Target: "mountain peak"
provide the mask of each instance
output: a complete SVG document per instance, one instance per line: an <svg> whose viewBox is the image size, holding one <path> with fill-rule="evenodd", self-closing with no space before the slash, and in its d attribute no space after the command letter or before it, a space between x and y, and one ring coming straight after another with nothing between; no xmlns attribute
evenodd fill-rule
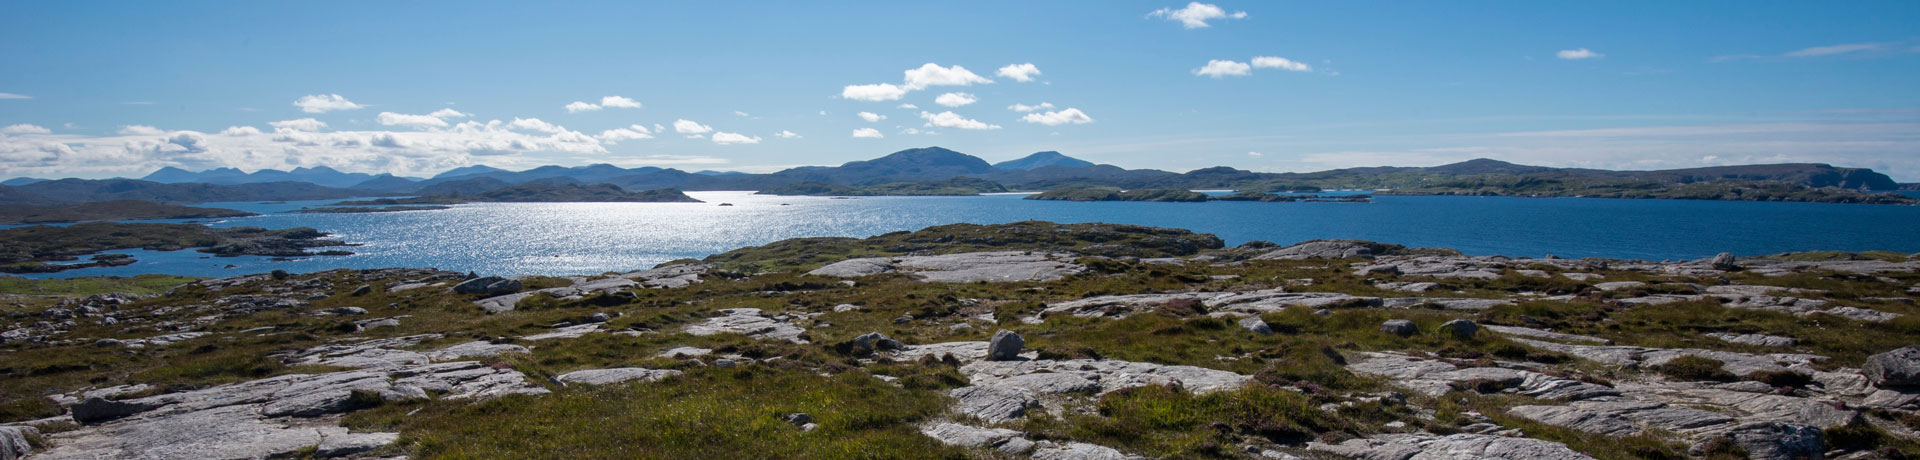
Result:
<svg viewBox="0 0 1920 460"><path fill-rule="evenodd" d="M1094 163L1067 156L1056 151L1042 151L1017 159L993 164L994 168L1004 170L1029 170L1048 166L1079 167L1092 166Z"/></svg>

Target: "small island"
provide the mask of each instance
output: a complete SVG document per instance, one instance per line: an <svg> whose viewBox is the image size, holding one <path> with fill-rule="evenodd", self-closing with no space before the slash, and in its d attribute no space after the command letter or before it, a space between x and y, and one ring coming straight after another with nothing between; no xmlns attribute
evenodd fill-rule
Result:
<svg viewBox="0 0 1920 460"><path fill-rule="evenodd" d="M164 219L199 219L255 216L255 213L230 209L190 207L137 200L116 200L110 201L63 205L40 205L14 204L0 205L0 225L63 223L90 221Z"/></svg>
<svg viewBox="0 0 1920 460"><path fill-rule="evenodd" d="M371 206L349 207L348 206L334 207L305 208L286 212L293 213L324 214L348 214L423 211L449 209L449 206L431 205L398 205L377 207Z"/></svg>
<svg viewBox="0 0 1920 460"><path fill-rule="evenodd" d="M1077 201L1083 202L1100 201L1173 202L1239 201L1262 202L1330 202L1363 203L1371 202L1371 195L1286 195L1250 190L1219 196L1212 196L1204 193L1177 189L1148 189L1120 190L1111 188L1091 187L1057 189L1029 196L1024 199L1035 200Z"/></svg>
<svg viewBox="0 0 1920 460"><path fill-rule="evenodd" d="M47 263L72 261L104 251L127 249L170 251L192 248L221 257L252 255L279 257L303 257L319 255L349 255L353 253L336 250L309 252L313 248L348 246L344 241L321 239L326 235L311 228L296 228L273 230L257 227L214 228L196 224L90 222L66 226L39 225L0 230L0 273L48 273L81 268L130 264L134 261L125 255L111 254L93 256L94 262L81 264Z"/></svg>

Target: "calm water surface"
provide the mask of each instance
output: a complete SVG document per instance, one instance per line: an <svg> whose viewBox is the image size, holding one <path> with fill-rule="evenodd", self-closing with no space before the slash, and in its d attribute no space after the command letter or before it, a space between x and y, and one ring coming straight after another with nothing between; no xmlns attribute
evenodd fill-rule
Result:
<svg viewBox="0 0 1920 460"><path fill-rule="evenodd" d="M1217 235L1232 245L1258 239L1282 243L1318 238L1357 238L1415 246L1449 247L1474 255L1605 257L1659 260L1704 258L1724 251L1744 255L1827 249L1920 252L1920 207L1906 206L1620 199L1382 196L1373 203L1155 203L1031 201L1016 195L969 197L864 197L855 199L761 196L745 192L689 192L707 203L497 203L458 205L448 210L365 214L286 214L280 212L332 201L277 203L209 203L203 206L243 209L267 215L210 222L212 226L312 227L362 246L347 248L357 255L274 262L262 257L214 258L195 252L115 251L134 255L140 262L129 266L77 270L30 277L61 277L163 273L200 276L224 276L281 269L299 273L336 268L430 267L487 274L585 274L638 269L679 258L692 258L794 237L823 236L859 237L959 222L988 224L1028 220L1123 223L1184 228Z"/></svg>

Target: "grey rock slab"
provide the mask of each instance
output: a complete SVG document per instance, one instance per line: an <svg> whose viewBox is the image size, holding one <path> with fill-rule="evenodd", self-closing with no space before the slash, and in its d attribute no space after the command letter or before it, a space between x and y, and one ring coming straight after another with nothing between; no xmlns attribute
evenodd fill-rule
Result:
<svg viewBox="0 0 1920 460"><path fill-rule="evenodd" d="M1339 306L1376 307L1384 305L1380 298L1355 296L1339 293L1306 292L1302 293L1288 292L1283 289L1270 289L1208 298L1204 304L1212 309L1256 314L1278 312L1290 307L1327 308Z"/></svg>
<svg viewBox="0 0 1920 460"><path fill-rule="evenodd" d="M1619 281L1617 282L1606 282L1594 284L1594 287L1603 291L1614 291L1645 286L1648 283L1637 281Z"/></svg>
<svg viewBox="0 0 1920 460"><path fill-rule="evenodd" d="M962 366L959 371L967 376L975 386L1017 385L1024 383L1030 374L1062 374L1073 375L1098 384L1098 393L1103 394L1121 389L1150 385L1175 385L1196 393L1204 393L1234 389L1246 383L1251 377L1230 372L1190 366L1173 366L1115 360L1076 360L980 361Z"/></svg>
<svg viewBox="0 0 1920 460"><path fill-rule="evenodd" d="M721 315L710 318L703 322L687 326L685 332L694 335L703 336L727 333L734 333L761 339L787 340L797 343L808 343L798 337L806 330L784 320L766 316L761 310L753 308L736 308L720 310Z"/></svg>
<svg viewBox="0 0 1920 460"><path fill-rule="evenodd" d="M1258 317L1248 317L1237 322L1237 325L1246 330L1258 334L1265 335L1274 333L1274 331L1268 323Z"/></svg>
<svg viewBox="0 0 1920 460"><path fill-rule="evenodd" d="M1032 391L1023 388L976 385L951 389L948 394L955 399L954 411L960 414L977 418L990 423L999 423L1022 417L1028 410L1040 407L1040 402Z"/></svg>
<svg viewBox="0 0 1920 460"><path fill-rule="evenodd" d="M1523 327L1494 325L1480 325L1487 330L1505 335L1562 341L1583 342L1606 345L1612 344L1611 340L1597 337L1568 334Z"/></svg>
<svg viewBox="0 0 1920 460"><path fill-rule="evenodd" d="M1366 460L1512 460L1535 459L1592 459L1560 443L1528 438L1464 433L1440 436L1429 433L1408 433L1404 434L1382 434L1369 438L1353 439L1337 444L1314 442L1307 443L1309 450Z"/></svg>
<svg viewBox="0 0 1920 460"><path fill-rule="evenodd" d="M483 341L473 341L451 346L430 352L426 354L432 361L448 361L478 357L489 357L507 353L527 353L531 351L523 346L508 344L494 344Z"/></svg>
<svg viewBox="0 0 1920 460"><path fill-rule="evenodd" d="M656 356L661 358L693 357L703 356L712 353L714 350L703 348L682 346L667 350Z"/></svg>
<svg viewBox="0 0 1920 460"><path fill-rule="evenodd" d="M922 428L922 433L946 445L974 448L989 448L1011 455L1026 455L1034 449L1035 443L1025 438L1022 432L1006 429L984 428L952 423L939 423Z"/></svg>
<svg viewBox="0 0 1920 460"><path fill-rule="evenodd" d="M568 339L577 338L593 332L598 332L603 324L597 323L588 323L584 324L561 327L549 332L521 337L524 340L534 341L554 339Z"/></svg>
<svg viewBox="0 0 1920 460"><path fill-rule="evenodd" d="M315 450L315 457L326 458L343 457L369 451L383 447L398 440L399 433L355 433L333 432L326 430L322 433L323 438Z"/></svg>
<svg viewBox="0 0 1920 460"><path fill-rule="evenodd" d="M1031 457L1038 460L1131 460L1143 458L1129 455L1112 448L1088 443L1071 442L1063 444L1041 444L1032 452Z"/></svg>
<svg viewBox="0 0 1920 460"><path fill-rule="evenodd" d="M659 370L639 368L611 368L574 371L557 376L556 380L563 384L604 385L631 381L652 382L682 374L679 370Z"/></svg>
<svg viewBox="0 0 1920 460"><path fill-rule="evenodd" d="M1284 247L1254 257L1255 260L1297 260L1320 259L1371 258L1376 255L1373 249L1376 244L1353 240L1325 240L1305 242Z"/></svg>
<svg viewBox="0 0 1920 460"><path fill-rule="evenodd" d="M1125 317L1137 313L1151 311L1154 307L1175 301L1203 301L1227 295L1227 293L1172 293L1170 294L1146 294L1101 296L1063 302L1051 303L1041 312L1042 316L1066 314L1082 317Z"/></svg>
<svg viewBox="0 0 1920 460"><path fill-rule="evenodd" d="M921 256L851 259L827 265L809 272L814 275L842 277L853 277L895 272L907 272L926 282L965 282L988 281L1003 282L1026 281L1051 281L1088 271L1087 267L1073 261L1076 256L1071 254L1016 251L1000 251Z"/></svg>
<svg viewBox="0 0 1920 460"><path fill-rule="evenodd" d="M1429 306L1437 306L1443 309L1454 310L1484 310L1502 306L1514 305L1512 301L1494 299L1411 297L1409 298L1386 298L1381 300L1381 306L1392 308L1409 308Z"/></svg>
<svg viewBox="0 0 1920 460"><path fill-rule="evenodd" d="M1797 343L1793 337L1776 336L1761 334L1710 333L1709 333L1705 336L1731 343L1759 346L1776 347L1792 347Z"/></svg>
<svg viewBox="0 0 1920 460"><path fill-rule="evenodd" d="M134 419L50 435L53 447L32 457L38 460L89 460L101 458L133 458L157 460L190 459L254 459L286 454L322 444L328 435L346 435L346 429L333 425L330 419L268 419L259 414L253 405L234 405L210 409Z"/></svg>

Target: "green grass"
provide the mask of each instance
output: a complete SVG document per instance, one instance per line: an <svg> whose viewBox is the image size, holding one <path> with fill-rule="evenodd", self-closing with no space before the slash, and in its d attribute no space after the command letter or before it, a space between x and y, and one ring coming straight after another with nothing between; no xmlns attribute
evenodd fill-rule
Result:
<svg viewBox="0 0 1920 460"><path fill-rule="evenodd" d="M200 278L153 274L144 274L131 277L90 277L82 278L33 280L11 276L0 276L0 294L68 296L82 296L118 292L146 295L162 293L179 285L197 280Z"/></svg>
<svg viewBox="0 0 1920 460"><path fill-rule="evenodd" d="M553 395L536 397L512 396L475 404L456 402L393 404L349 415L344 424L359 430L400 430L404 435L397 447L423 459L523 458L631 459L732 458L882 459L889 458L971 458L967 452L942 445L919 433L916 426L946 411L947 400L938 392L898 388L856 371L826 378L805 370L749 366L693 369L683 376L649 384L617 385L600 388L566 388ZM806 433L781 418L790 413L807 413L820 428Z"/></svg>

